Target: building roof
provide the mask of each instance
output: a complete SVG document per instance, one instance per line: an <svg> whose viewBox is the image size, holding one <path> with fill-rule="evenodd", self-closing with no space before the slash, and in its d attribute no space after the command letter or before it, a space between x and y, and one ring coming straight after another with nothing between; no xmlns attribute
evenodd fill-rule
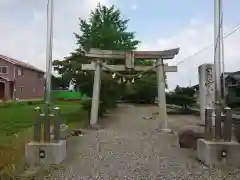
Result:
<svg viewBox="0 0 240 180"><path fill-rule="evenodd" d="M235 71L237 72L224 72L224 75L226 79L233 79L238 82L240 82L240 71ZM199 90L199 84L197 84L191 87L195 89L195 90Z"/></svg>
<svg viewBox="0 0 240 180"><path fill-rule="evenodd" d="M231 78L235 80L236 81L240 82L240 71L235 71L237 72L224 73L227 74L227 78Z"/></svg>
<svg viewBox="0 0 240 180"><path fill-rule="evenodd" d="M45 73L44 72L44 71L37 68L27 63L11 58L4 55L0 54L0 59L1 59L15 65L25 68L39 72Z"/></svg>

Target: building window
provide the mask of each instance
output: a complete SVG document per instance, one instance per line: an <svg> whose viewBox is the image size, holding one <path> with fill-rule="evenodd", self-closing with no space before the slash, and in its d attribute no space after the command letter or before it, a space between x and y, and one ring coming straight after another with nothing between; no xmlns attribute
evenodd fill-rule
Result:
<svg viewBox="0 0 240 180"><path fill-rule="evenodd" d="M23 68L18 68L18 76L22 76L24 73L23 72Z"/></svg>
<svg viewBox="0 0 240 180"><path fill-rule="evenodd" d="M6 66L2 66L1 68L0 66L0 74L7 74L7 67Z"/></svg>
<svg viewBox="0 0 240 180"><path fill-rule="evenodd" d="M23 94L23 86L21 86L20 89L20 93Z"/></svg>

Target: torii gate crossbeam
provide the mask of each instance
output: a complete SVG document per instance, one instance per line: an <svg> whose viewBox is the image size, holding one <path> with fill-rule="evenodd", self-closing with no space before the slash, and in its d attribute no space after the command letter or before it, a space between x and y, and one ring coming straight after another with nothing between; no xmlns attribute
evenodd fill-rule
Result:
<svg viewBox="0 0 240 180"><path fill-rule="evenodd" d="M90 58L92 58L93 63L89 64L83 64L82 67L83 70L95 70L93 90L92 104L91 113L90 126L94 126L97 125L98 116L99 102L101 74L101 70L112 69L116 71L121 71L132 70L140 72L148 71L149 69L153 71L157 71L158 100L158 102L160 119L162 120L161 129L165 131L169 131L168 126L166 106L165 87L165 83L164 72L177 72L177 66L169 66L166 64L163 65L163 60L169 59L173 59L179 52L179 48L162 51L119 51L103 50L91 48L85 55ZM102 61L107 59L125 59L125 65L109 65L105 64L101 67ZM135 66L134 61L141 59L156 60L156 64L153 66Z"/></svg>

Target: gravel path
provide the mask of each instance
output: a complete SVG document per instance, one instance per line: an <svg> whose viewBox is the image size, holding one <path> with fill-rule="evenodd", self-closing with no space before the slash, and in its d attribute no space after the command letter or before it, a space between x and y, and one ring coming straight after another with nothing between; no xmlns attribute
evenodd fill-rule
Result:
<svg viewBox="0 0 240 180"><path fill-rule="evenodd" d="M152 119L147 119L142 117L150 116L156 109L149 106L148 107L140 106L136 107L131 105L121 105L115 113L110 115L105 121L105 127L98 131L89 131L82 137L73 137L68 143L68 149L70 156L61 166L55 167L52 166L47 169L51 176L44 179L59 179L73 180L96 179L110 180L121 179L135 179L152 180L156 179L163 180L203 180L210 179L218 180L230 179L235 180L240 179L240 170L231 168L213 169L205 167L195 159L196 156L194 151L185 149L180 149L178 145L177 135L164 135L157 131L159 121ZM190 116L186 117L170 116L169 119L171 128L176 131L187 124L197 122L196 118Z"/></svg>

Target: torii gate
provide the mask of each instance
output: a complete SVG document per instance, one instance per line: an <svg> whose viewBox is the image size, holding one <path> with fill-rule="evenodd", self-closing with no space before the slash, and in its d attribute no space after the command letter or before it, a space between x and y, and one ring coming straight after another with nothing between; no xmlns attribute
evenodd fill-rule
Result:
<svg viewBox="0 0 240 180"><path fill-rule="evenodd" d="M93 58L92 64L82 64L82 70L95 70L93 90L91 111L90 126L97 126L99 104L99 100L101 79L101 70L108 71L108 69L115 71L121 71L132 70L140 72L149 71L147 70L157 71L158 100L159 114L161 120L163 120L163 123L161 127L163 131L169 131L168 126L166 104L165 87L165 83L164 72L177 72L177 66L169 66L165 63L163 67L163 60L169 59L173 59L179 52L179 48L161 51L119 51L103 50L91 48L85 55L88 57ZM140 59L156 60L156 64L152 66L135 66L134 61ZM106 59L125 59L125 65L108 65L102 61ZM100 65L103 63L104 66Z"/></svg>

